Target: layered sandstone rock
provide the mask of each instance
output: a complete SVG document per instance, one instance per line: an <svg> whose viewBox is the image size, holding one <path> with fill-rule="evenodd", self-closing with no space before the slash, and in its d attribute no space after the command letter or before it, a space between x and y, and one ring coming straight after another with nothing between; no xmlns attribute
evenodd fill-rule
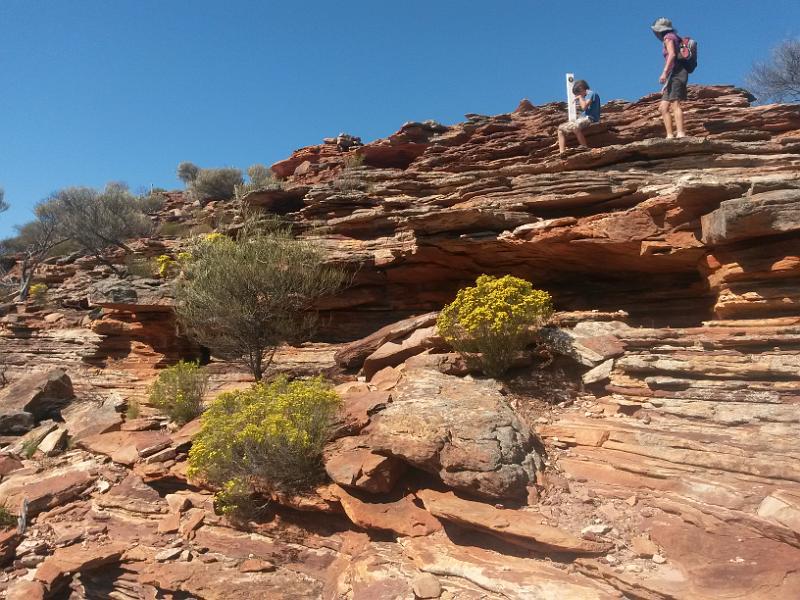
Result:
<svg viewBox="0 0 800 600"><path fill-rule="evenodd" d="M349 343L281 350L275 366L294 375L327 372L347 380L360 371L368 379L340 385L346 403L324 461L332 483L298 495L276 494L265 515L242 531L214 512L212 493L187 483L185 459L197 422L171 433L146 408L142 420L124 419L124 404L142 399L158 368L203 352L177 333L170 280L145 277L117 278L99 261L77 255L48 260L36 277L49 285L48 303L0 306L0 359L15 389L32 370L64 369L74 384L73 397L44 403L8 389L2 393L0 500L21 517L24 533L6 546L12 561L0 583L10 597L252 597L353 599L434 597L451 598L791 598L800 596L800 479L796 433L800 415L800 239L800 108L786 105L751 106L744 90L693 86L685 110L690 139L662 140L655 95L636 102L613 101L604 107L604 122L588 132L592 149L557 156L553 136L566 107L523 103L512 114L470 116L461 124L409 123L388 139L361 145L348 136L298 151L273 167L282 187L249 193L246 204L283 215L353 273L352 286L321 304L327 317L320 339ZM545 333L552 357L520 366L504 384L465 376L467 370L434 336L435 312L481 273L521 275L553 293L560 315ZM186 228L235 220L230 202L195 204L172 192L158 220ZM131 241L137 259L176 254L184 244L179 238ZM214 391L245 385L248 379L230 364L211 362ZM109 256L123 268L122 253Z"/></svg>

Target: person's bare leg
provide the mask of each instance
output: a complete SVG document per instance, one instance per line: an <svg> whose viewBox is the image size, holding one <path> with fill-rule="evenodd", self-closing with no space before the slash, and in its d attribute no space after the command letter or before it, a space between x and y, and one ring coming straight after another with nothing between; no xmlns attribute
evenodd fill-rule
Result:
<svg viewBox="0 0 800 600"><path fill-rule="evenodd" d="M672 111L674 116L676 128L676 136L679 138L686 137L684 126L684 120L682 108L680 101L671 102L672 106Z"/></svg>
<svg viewBox="0 0 800 600"><path fill-rule="evenodd" d="M666 132L666 137L669 139L674 137L673 132L671 115L670 114L670 102L665 100L660 101L659 109L665 126Z"/></svg>
<svg viewBox="0 0 800 600"><path fill-rule="evenodd" d="M582 130L579 128L575 130L575 134L577 138L580 145L584 147L588 147L588 143L586 139L585 135Z"/></svg>
<svg viewBox="0 0 800 600"><path fill-rule="evenodd" d="M560 153L564 153L566 149L566 139L565 134L560 128L558 131L558 139L559 151Z"/></svg>

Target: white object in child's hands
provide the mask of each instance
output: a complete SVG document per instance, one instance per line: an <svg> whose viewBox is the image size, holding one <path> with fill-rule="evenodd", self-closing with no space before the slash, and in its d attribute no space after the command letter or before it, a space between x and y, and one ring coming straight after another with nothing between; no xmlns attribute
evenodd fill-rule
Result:
<svg viewBox="0 0 800 600"><path fill-rule="evenodd" d="M572 89L575 81L573 73L567 73L566 76L567 103L568 111L568 121L573 122L577 120L577 109L574 95Z"/></svg>

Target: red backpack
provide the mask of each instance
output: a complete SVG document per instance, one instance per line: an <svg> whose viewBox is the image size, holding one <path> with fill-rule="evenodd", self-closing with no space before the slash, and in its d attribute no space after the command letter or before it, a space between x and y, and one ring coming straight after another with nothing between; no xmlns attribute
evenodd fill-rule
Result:
<svg viewBox="0 0 800 600"><path fill-rule="evenodd" d="M697 68L698 58L698 46L696 40L690 37L679 37L680 42L679 46L677 59L682 61L687 71L691 74Z"/></svg>

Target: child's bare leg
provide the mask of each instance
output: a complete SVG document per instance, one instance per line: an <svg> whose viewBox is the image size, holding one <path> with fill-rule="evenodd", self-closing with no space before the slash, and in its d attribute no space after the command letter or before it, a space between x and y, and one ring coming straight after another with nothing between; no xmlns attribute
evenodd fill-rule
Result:
<svg viewBox="0 0 800 600"><path fill-rule="evenodd" d="M582 130L579 128L575 130L575 132L576 136L580 145L586 147L588 147L588 143L586 139L585 135Z"/></svg>
<svg viewBox="0 0 800 600"><path fill-rule="evenodd" d="M670 113L670 102L665 100L660 101L659 109L665 126L666 132L666 138L674 138L673 134L672 121Z"/></svg>
<svg viewBox="0 0 800 600"><path fill-rule="evenodd" d="M674 116L677 132L677 137L685 137L686 135L684 127L684 121L682 107L680 101L672 101L672 111Z"/></svg>
<svg viewBox="0 0 800 600"><path fill-rule="evenodd" d="M558 131L558 139L559 151L560 153L564 153L566 149L566 137L564 132L560 129Z"/></svg>

